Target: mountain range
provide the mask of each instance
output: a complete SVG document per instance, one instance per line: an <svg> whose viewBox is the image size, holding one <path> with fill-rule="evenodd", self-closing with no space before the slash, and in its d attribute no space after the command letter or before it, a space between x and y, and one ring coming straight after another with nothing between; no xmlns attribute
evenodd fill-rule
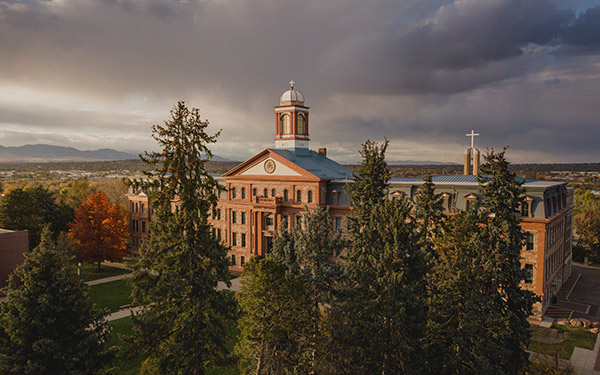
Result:
<svg viewBox="0 0 600 375"><path fill-rule="evenodd" d="M95 150L81 150L71 147L67 147L44 144L34 144L30 145L5 147L0 145L0 162L49 162L72 161L99 161L120 160L139 159L137 154L125 152L107 148ZM227 159L217 156L213 156L212 160L217 161L228 161Z"/></svg>

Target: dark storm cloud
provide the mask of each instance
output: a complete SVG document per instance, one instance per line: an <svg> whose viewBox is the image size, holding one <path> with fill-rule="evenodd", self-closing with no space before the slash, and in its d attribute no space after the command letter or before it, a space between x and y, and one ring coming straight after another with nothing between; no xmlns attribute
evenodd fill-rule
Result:
<svg viewBox="0 0 600 375"><path fill-rule="evenodd" d="M189 1L103 0L0 1L0 85L13 85L88 98L108 106L122 107L132 98L147 97L155 112L166 112L178 98L193 98L220 122L216 126L224 128L222 149L230 150L242 143L248 126L272 126L272 106L290 78L295 79L312 107L313 139L324 144L334 142L341 155L374 133L428 144L464 144L464 133L474 127L489 137L489 143L498 141L541 153L585 151L583 158L600 158L600 152L588 146L599 139L584 134L597 128L597 105L580 106L582 92L597 95L600 48L600 7L588 1L515 0L361 1L357 0L307 1L255 0ZM58 128L69 131L85 121L85 113L46 106L35 113L0 102L0 123L21 124L24 129ZM114 111L91 117L85 129L96 127L112 134L142 128ZM272 131L252 131L247 149L260 148L258 135ZM559 135L568 126L574 129L567 138Z"/></svg>

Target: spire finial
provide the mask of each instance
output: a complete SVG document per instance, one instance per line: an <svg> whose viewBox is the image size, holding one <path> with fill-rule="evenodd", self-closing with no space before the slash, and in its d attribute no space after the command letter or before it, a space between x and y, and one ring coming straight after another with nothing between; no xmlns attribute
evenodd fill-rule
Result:
<svg viewBox="0 0 600 375"><path fill-rule="evenodd" d="M292 79L289 83L290 85L290 89L294 90L293 89L294 87L294 83L295 83Z"/></svg>
<svg viewBox="0 0 600 375"><path fill-rule="evenodd" d="M475 134L473 129L470 134L466 134L467 137L471 137L471 148L475 147L474 146L474 138L475 136L479 136L481 134L476 133Z"/></svg>

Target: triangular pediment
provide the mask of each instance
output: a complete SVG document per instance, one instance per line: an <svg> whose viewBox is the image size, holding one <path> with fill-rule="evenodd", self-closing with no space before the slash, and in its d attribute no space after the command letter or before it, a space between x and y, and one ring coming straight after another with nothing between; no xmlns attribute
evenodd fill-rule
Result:
<svg viewBox="0 0 600 375"><path fill-rule="evenodd" d="M248 178L252 177L262 179L262 178L273 179L281 178L286 179L292 178L318 180L319 178L283 157L267 149L258 154L237 166L223 175L223 177L229 178L233 177Z"/></svg>

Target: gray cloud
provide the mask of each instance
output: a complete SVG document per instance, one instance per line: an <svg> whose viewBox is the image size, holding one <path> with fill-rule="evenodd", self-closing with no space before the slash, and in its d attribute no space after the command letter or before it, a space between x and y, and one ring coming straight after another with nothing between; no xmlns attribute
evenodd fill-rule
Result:
<svg viewBox="0 0 600 375"><path fill-rule="evenodd" d="M177 99L186 99L190 105L200 106L216 128L223 128L223 136L215 151L244 157L272 142L272 106L290 78L295 79L312 107L312 138L316 144L331 145L341 157L349 158L364 138L386 135L419 154L418 143L425 150L447 150L460 156L465 130L480 129L482 143L509 143L518 155L534 154L585 160L600 158L600 151L595 150L598 113L592 101L599 91L600 8L587 1L515 0L400 1L310 0L304 2L265 0L246 2L120 0L0 1L0 89L15 86L46 93L46 98L54 93L92 102L97 109L84 111L76 105L49 103L34 108L24 97L21 103L0 99L0 127L19 126L22 132L74 134L63 141L85 143L90 137L76 138L77 132L98 136L91 143L114 137L137 137L139 146L147 147L149 126L167 117L168 111Z"/></svg>

